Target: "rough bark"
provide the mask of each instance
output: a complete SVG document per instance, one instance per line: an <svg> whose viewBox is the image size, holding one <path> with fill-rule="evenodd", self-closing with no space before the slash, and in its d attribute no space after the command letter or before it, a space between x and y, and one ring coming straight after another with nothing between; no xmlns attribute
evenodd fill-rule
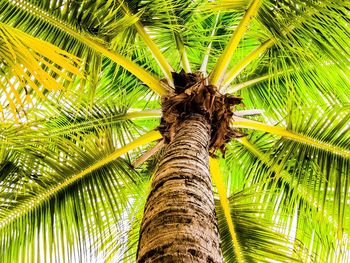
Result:
<svg viewBox="0 0 350 263"><path fill-rule="evenodd" d="M145 208L143 220L141 225L140 236L137 258L137 263L152 262L195 262L216 263L223 262L219 244L219 237L212 190L212 186L208 167L210 134L210 126L203 116L197 114L187 118L179 127L172 142L166 146L164 154L153 179L152 186Z"/></svg>

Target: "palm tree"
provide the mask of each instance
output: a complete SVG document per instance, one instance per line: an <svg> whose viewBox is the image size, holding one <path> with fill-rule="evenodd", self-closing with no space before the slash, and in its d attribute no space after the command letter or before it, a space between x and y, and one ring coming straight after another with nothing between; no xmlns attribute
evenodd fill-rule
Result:
<svg viewBox="0 0 350 263"><path fill-rule="evenodd" d="M167 0L94 1L74 0L0 0L1 129L0 157L0 262L269 262L349 262L349 191L350 147L349 143L350 95L350 3L345 0L221 0L213 1Z"/></svg>

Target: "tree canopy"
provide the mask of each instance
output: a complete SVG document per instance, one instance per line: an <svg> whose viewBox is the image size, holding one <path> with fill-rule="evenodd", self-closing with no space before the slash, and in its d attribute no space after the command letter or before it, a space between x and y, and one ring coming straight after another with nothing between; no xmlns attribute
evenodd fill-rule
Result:
<svg viewBox="0 0 350 263"><path fill-rule="evenodd" d="M165 0L96 1L71 0L0 0L0 139L0 262L134 262L143 210L152 176L160 154L156 153L136 168L135 162L162 139L157 129L161 115L161 98L173 84L172 72L199 72L221 91L242 98L242 103L236 107L231 126L245 136L231 140L227 145L225 154L218 152L211 162L211 167L223 255L226 262L349 262L349 226L350 116L350 2L346 0L220 0L213 1Z"/></svg>

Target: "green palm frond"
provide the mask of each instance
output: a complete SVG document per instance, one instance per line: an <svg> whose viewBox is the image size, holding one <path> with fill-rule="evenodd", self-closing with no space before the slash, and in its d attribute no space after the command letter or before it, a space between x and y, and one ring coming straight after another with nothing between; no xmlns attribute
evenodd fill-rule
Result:
<svg viewBox="0 0 350 263"><path fill-rule="evenodd" d="M287 234L280 232L285 227L267 219L273 211L273 206L269 207L263 206L259 203L251 202L259 197L260 192L256 192L256 189L252 188L251 192L247 189L242 192L238 192L234 195L230 197L230 205L233 225L234 225L244 262L271 262L271 260L275 260L279 262L303 262L300 251L299 251L301 244L298 240L290 240ZM226 221L222 220L223 216L221 207L217 205L217 210L219 221L219 228L221 236L223 254L226 262L239 262L233 253L234 249L232 242L228 233L228 227Z"/></svg>
<svg viewBox="0 0 350 263"><path fill-rule="evenodd" d="M71 248L66 251L67 261L73 260L72 257L82 258L73 247L77 246L86 251L84 255L103 239L105 244L109 237L104 237L119 220L121 215L127 207L128 200L138 193L139 181L142 180L123 159L115 159L130 150L147 142L160 138L159 133L154 132L147 136L143 137L120 149L113 152L114 137L108 136L103 138L101 131L99 137L92 135L88 136L74 135L67 139L60 137L56 139L52 138L51 145L46 142L37 142L32 146L28 144L26 149L18 149L5 143L2 147L6 147L9 154L3 155L1 173L3 178L0 189L0 195L2 202L2 208L0 212L0 236L3 251L9 251L1 255L3 261L18 261L24 254L27 261L36 260L29 256L34 248L45 247L49 253L45 255L49 258L57 257L61 253L60 249ZM39 240L48 238L50 241L49 248ZM57 251L53 248L53 244L58 242L62 245ZM27 242L25 246L18 246L21 239ZM89 247L85 247L87 238L92 243ZM42 146L46 148L45 155L38 155L43 153ZM33 240L32 236L41 236L38 240ZM57 231L62 231L62 235L56 236ZM28 230L28 221L33 227ZM22 222L24 216L27 223ZM97 253L93 250L88 253ZM44 225L40 220L45 220ZM61 237L65 242L60 242ZM96 203L96 197L100 200ZM61 163L65 163L64 168ZM86 227L81 228L82 224Z"/></svg>
<svg viewBox="0 0 350 263"><path fill-rule="evenodd" d="M287 107L291 103L301 104L310 103L311 98L318 101L323 100L325 105L337 103L340 98L341 103L348 101L348 89L342 86L340 79L348 75L347 57L350 48L346 39L349 39L346 16L339 15L347 13L346 6L340 5L336 8L330 8L331 4L320 5L312 3L312 1L296 1L292 3L288 1L280 6L267 2L262 4L252 30L251 36L260 39L260 44L255 44L256 52L248 53L236 61L231 70L233 87L227 87L228 91L238 91L242 86L247 87L242 83L255 84L252 79L257 79L259 83L256 87L252 85L239 93L249 101L254 101L257 107L264 107L268 105L271 109L271 113ZM336 30L330 30L327 23L317 23L321 20L332 21ZM341 35L341 42L332 41L328 43L328 39L333 39ZM261 34L254 33L259 27ZM318 52L329 48L329 52ZM224 86L228 85L230 81L226 80ZM314 85L314 88L306 88L310 85ZM244 52L243 45L240 51ZM331 93L335 97L330 98ZM304 103L304 99L309 100Z"/></svg>
<svg viewBox="0 0 350 263"><path fill-rule="evenodd" d="M347 177L349 165L349 157L344 157L336 152L326 152L308 145L298 145L296 150L296 146L294 142L287 142L283 140L284 142L273 150L278 154L281 150L285 155L278 158L272 157L275 162L289 170L292 177L306 185L311 183L311 187L316 189L325 188L322 194L314 197L320 203L330 211L332 211L334 218L337 218L338 230L337 236L341 239L343 226L343 220L347 220L345 206L347 202ZM295 131L302 132L316 139L326 141L345 149L349 149L349 145L348 141L349 135L349 130L347 129L349 116L349 112L348 108L343 108L321 114L310 123L309 119L313 115L317 114L317 111L312 111L308 114L290 114L289 127ZM315 183L314 174L320 174L319 183ZM309 171L303 177L303 171Z"/></svg>
<svg viewBox="0 0 350 263"><path fill-rule="evenodd" d="M231 59L243 36L246 32L251 21L255 16L260 8L261 2L260 0L253 0L241 20L239 24L236 28L225 49L221 56L219 58L215 67L211 73L210 80L211 84L216 86L220 86L223 80L223 77L226 72L227 68L230 63Z"/></svg>
<svg viewBox="0 0 350 263"><path fill-rule="evenodd" d="M160 94L165 93L165 88L159 83L155 77L128 58L115 51L110 50L104 39L100 39L88 33L80 31L76 23L71 23L58 17L57 18L52 16L44 9L40 9L35 5L25 2L15 2L8 2L3 8L4 13L1 21L5 21L14 25L19 28L31 29L24 22L32 23L31 19L22 20L20 26L16 23L18 16L24 16L29 13L28 17L37 20L37 23L42 23L46 29L46 33L50 33L51 29L53 31L51 35L53 36L56 31L58 35L52 42L58 41L60 47L66 50L86 59L90 57L90 52L101 54L110 59L129 71L147 84L152 89ZM116 23L125 24L125 20L116 20ZM119 8L119 5L115 6L115 4L111 2L112 8ZM136 21L133 17L128 16L128 20ZM79 3L77 9L82 8ZM108 18L108 14L101 14L101 16L106 15ZM100 9L108 12L110 10ZM49 1L47 1L49 7L50 6ZM116 19L113 15L112 18Z"/></svg>
<svg viewBox="0 0 350 263"><path fill-rule="evenodd" d="M130 209L129 198L133 198L140 190L130 187L141 179L121 160L118 160L90 174L88 178L55 194L54 198L47 200L35 210L25 216L25 222L18 220L13 222L6 226L1 228L0 234L2 253L0 257L2 262L34 262L38 259L39 254L34 255L32 251L39 249L43 251L40 260L48 261L61 258L65 261L69 262L81 259L89 260L103 257L102 250L98 248L102 242L105 246L113 242L114 251L108 251L116 253L118 248L124 244L115 243L109 234L125 228L117 222L122 222L123 216ZM115 183L120 182L124 178L125 187ZM2 193L2 198L7 198L11 195ZM17 203L24 199L17 197ZM40 183L40 174L36 178ZM30 195L35 195L35 188ZM88 245L84 240L90 240ZM47 243L40 241L47 239ZM53 244L62 244L58 247ZM124 177L129 173L129 178ZM116 174L116 170L121 172Z"/></svg>
<svg viewBox="0 0 350 263"><path fill-rule="evenodd" d="M45 99L44 93L51 91L55 92L66 88L72 81L72 76L84 77L80 69L81 65L80 59L48 43L35 38L3 23L0 23L0 40L1 44L0 53L0 58L2 62L0 68L2 77L0 82L2 93L6 95L6 100L2 101L1 112L5 117L2 121L13 119L19 121L30 107L35 107L35 100L40 99Z"/></svg>
<svg viewBox="0 0 350 263"><path fill-rule="evenodd" d="M347 175L349 171L349 158L338 154L338 152L326 151L308 144L288 140L284 138L280 139L270 135L259 135L252 133L253 142L245 143L242 138L242 146L236 147L229 151L226 161L248 163L243 161L248 159L251 165L232 170L232 174L241 176L240 184L231 189L235 191L245 188L244 184L251 185L257 185L261 192L261 197L257 198L262 206L270 205L274 207L274 212L269 219L284 225L284 229L293 228L292 221L284 216L294 214L296 226L294 236L303 241L303 247L309 249L308 256L321 262L326 262L325 257L329 260L342 260L346 262L347 253L337 256L336 251L345 247L348 243L346 222L349 214L348 202ZM305 109L301 111L295 111L287 122L289 129L321 141L325 141L344 149L349 149L348 138L348 124L349 114L348 107L325 111ZM327 234L327 241L322 241L321 237ZM234 185L234 181L227 177L228 182ZM275 194L266 194L265 191L277 192ZM323 221L322 226L314 222Z"/></svg>
<svg viewBox="0 0 350 263"><path fill-rule="evenodd" d="M343 158L350 158L350 152L347 147L340 147L324 140L319 140L315 139L311 136L308 136L304 134L297 133L287 129L283 128L277 126L267 125L263 123L249 120L242 118L236 117L236 119L231 126L242 128L254 129L265 132L268 132L275 135L283 137L283 138L295 141L299 143L306 144L307 146L316 148L325 151L329 152L333 154L341 156Z"/></svg>
<svg viewBox="0 0 350 263"><path fill-rule="evenodd" d="M318 57L319 53L315 50L322 49L322 54L328 56L331 61L335 61L340 64L346 65L346 59L349 53L349 44L345 40L349 38L347 27L347 18L345 14L348 12L348 4L343 1L337 5L332 4L332 1L326 1L319 3L316 1L282 1L278 3L268 3L260 9L259 20L269 31L276 39L281 40L280 44L286 49L293 50L291 53L297 52L301 59L312 55ZM337 41L333 38L337 35Z"/></svg>

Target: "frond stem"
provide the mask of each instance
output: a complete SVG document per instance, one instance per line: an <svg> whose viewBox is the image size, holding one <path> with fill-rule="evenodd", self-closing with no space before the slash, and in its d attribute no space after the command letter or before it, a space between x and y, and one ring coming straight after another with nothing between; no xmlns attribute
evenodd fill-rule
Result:
<svg viewBox="0 0 350 263"><path fill-rule="evenodd" d="M219 195L220 203L222 207L226 220L229 230L234 247L234 250L236 257L238 263L242 263L244 262L242 254L240 245L238 241L236 232L233 224L233 220L230 211L230 206L229 201L227 197L225 184L224 183L222 179L222 175L220 169L219 163L217 159L212 158L211 157L209 161L210 167L210 172L212 176L213 182L216 186Z"/></svg>
<svg viewBox="0 0 350 263"><path fill-rule="evenodd" d="M252 61L260 56L269 48L274 44L274 39L271 39L266 41L259 46L255 49L242 60L233 66L233 67L225 76L222 84L222 88L226 87L241 73Z"/></svg>
<svg viewBox="0 0 350 263"><path fill-rule="evenodd" d="M150 37L140 22L139 21L135 23L135 27L137 31L144 41L153 55L158 64L167 80L168 80L168 83L172 84L173 82L172 75L170 73L174 71L170 64L168 62L163 54Z"/></svg>
<svg viewBox="0 0 350 263"><path fill-rule="evenodd" d="M233 127L238 128L245 128L252 129L273 134L279 136L305 144L314 147L330 152L334 154L342 156L345 158L350 158L350 151L336 146L331 145L331 144L314 139L307 136L290 131L284 128L270 125L259 122L246 119L238 117L234 117L234 121L232 123Z"/></svg>
<svg viewBox="0 0 350 263"><path fill-rule="evenodd" d="M255 146L245 137L235 139L240 142L243 146L260 160L266 165L268 165L271 169L271 171L275 172L277 176L276 176L275 180L280 178L298 192L298 193L310 206L314 207L316 211L323 214L323 218L325 218L336 230L338 227L337 223L330 213L326 210L324 206L317 202L313 196L309 194L309 190L302 185L298 183L298 180L293 179L291 175L287 171L283 170L281 171L275 167L270 165L271 163L267 156L262 152Z"/></svg>
<svg viewBox="0 0 350 263"><path fill-rule="evenodd" d="M122 147L118 149L109 155L93 164L82 171L76 174L43 193L38 195L27 201L17 207L7 215L4 219L0 221L0 229L4 227L12 222L16 219L39 206L43 203L48 200L52 197L58 192L74 183L90 173L98 169L112 161L131 150L144 145L151 142L162 138L162 135L157 131L152 131L143 135L137 139Z"/></svg>
<svg viewBox="0 0 350 263"><path fill-rule="evenodd" d="M167 80L171 84L173 83L171 71L172 72L174 71L170 64L168 62L165 57L161 51L151 38L140 21L138 21L134 24L138 33L141 37L151 52L153 56L158 63L158 64ZM119 3L124 11L126 15L132 15L132 13L129 9L124 3L124 0L118 0Z"/></svg>
<svg viewBox="0 0 350 263"><path fill-rule="evenodd" d="M236 49L243 36L247 30L251 20L256 14L260 6L261 0L253 0L246 12L233 34L223 53L222 53L215 66L210 76L210 83L215 86L220 87L223 77L226 72L227 68Z"/></svg>
<svg viewBox="0 0 350 263"><path fill-rule="evenodd" d="M212 40L208 45L207 49L206 50L205 55L202 62L200 70L204 76L205 78L207 75L207 66L209 61L209 57L212 44ZM218 22L219 22L220 13L219 11L216 17L213 29L211 33L211 37L213 37L215 34Z"/></svg>
<svg viewBox="0 0 350 263"><path fill-rule="evenodd" d="M37 8L33 5L25 1L14 1L10 2L24 10L32 13L39 17L43 20L49 23L72 36L92 49L98 52L107 57L127 70L138 78L146 84L147 86L160 95L164 95L167 91L165 87L161 84L159 80L152 75L147 71L135 63L126 58L119 54L111 51L99 43L88 36L70 27L66 24L58 19L53 17L47 13Z"/></svg>

